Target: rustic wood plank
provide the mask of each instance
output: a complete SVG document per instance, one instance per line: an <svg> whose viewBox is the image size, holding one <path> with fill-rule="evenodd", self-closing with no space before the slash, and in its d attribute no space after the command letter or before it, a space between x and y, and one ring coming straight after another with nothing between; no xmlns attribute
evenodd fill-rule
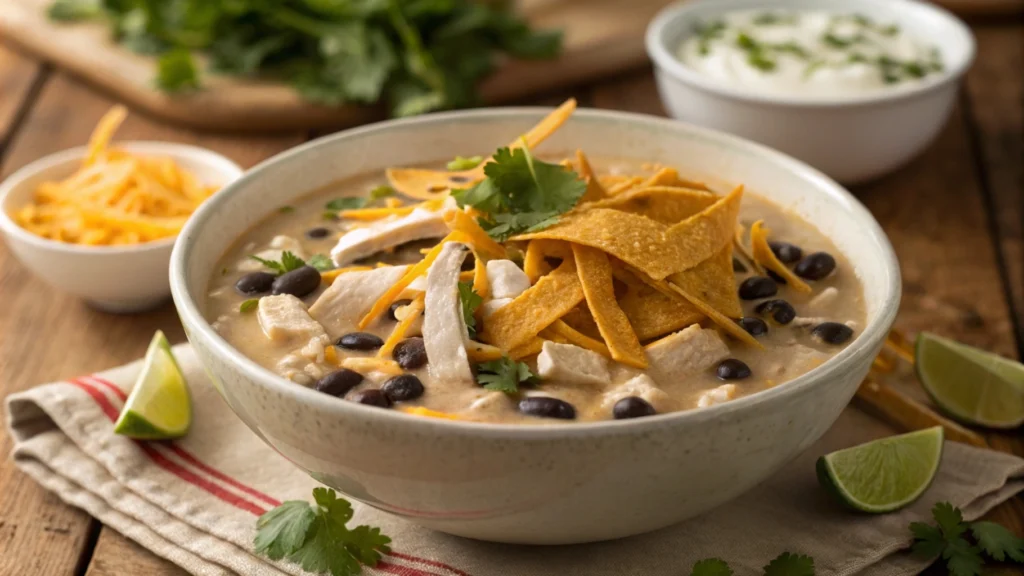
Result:
<svg viewBox="0 0 1024 576"><path fill-rule="evenodd" d="M159 576L182 576L188 573L169 561L155 555L121 534L111 529L104 528L97 541L93 556L84 576L117 576L132 575Z"/></svg>
<svg viewBox="0 0 1024 576"><path fill-rule="evenodd" d="M1012 309L1016 318L1018 353L1024 357L1024 161L1024 74L1024 25L979 26L974 28L978 43L978 56L973 68L967 77L966 93L971 104L969 118L974 129L975 154L996 232Z"/></svg>
<svg viewBox="0 0 1024 576"><path fill-rule="evenodd" d="M5 297L0 312L0 380L0 396L44 382L116 366L142 356L153 331L162 328L175 343L185 339L173 307L169 303L154 311L129 317L107 314L91 309L77 299L48 287L17 262L5 247L0 247L0 289ZM9 465L0 466L0 549L0 574L70 574L76 572L76 565L88 541L89 516L60 502ZM114 103L63 74L56 74L45 86L22 128L12 141L2 170L5 174L45 154L83 144L98 119ZM165 140L192 143L216 150L247 166L303 141L304 135L298 134L269 138L231 138L196 134L159 124L142 115L131 115L117 136L122 139ZM114 541L106 540L104 556L93 556L93 561L116 567L120 557L130 562L138 561L139 552L116 552ZM0 430L0 454L10 452L11 440ZM133 573L127 568L110 573Z"/></svg>
<svg viewBox="0 0 1024 576"><path fill-rule="evenodd" d="M29 101L33 86L37 81L41 81L45 73L42 66L37 62L20 55L0 46L0 157L2 157L4 147L9 141L17 120L21 117Z"/></svg>

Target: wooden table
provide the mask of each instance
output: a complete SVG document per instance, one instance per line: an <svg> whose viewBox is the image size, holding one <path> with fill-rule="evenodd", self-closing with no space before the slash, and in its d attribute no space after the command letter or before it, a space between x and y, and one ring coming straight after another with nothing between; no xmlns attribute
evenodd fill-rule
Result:
<svg viewBox="0 0 1024 576"><path fill-rule="evenodd" d="M897 173L854 191L886 229L900 257L904 278L904 299L897 326L907 331L930 330L1013 357L1024 352L1024 118L1024 21L974 23L980 51L953 119L927 153ZM163 329L174 342L185 339L171 304L151 313L126 317L100 313L41 283L0 246L0 396L45 382L108 368L141 357L154 329ZM4 460L0 465L0 575L179 575L183 572L44 491ZM108 96L47 65L0 47L0 158L4 175L43 155L84 143L93 125L112 103ZM129 117L118 137L195 143L220 152L247 166L318 135L299 133L260 137L201 134L164 125L137 113ZM641 71L571 91L584 105L663 115L650 70ZM1024 499L1018 498L994 510L989 517L1024 533ZM987 434L994 448L1024 455L1024 440L1019 433ZM527 103L555 104L568 94L551 94ZM0 430L0 454L7 456L13 442Z"/></svg>

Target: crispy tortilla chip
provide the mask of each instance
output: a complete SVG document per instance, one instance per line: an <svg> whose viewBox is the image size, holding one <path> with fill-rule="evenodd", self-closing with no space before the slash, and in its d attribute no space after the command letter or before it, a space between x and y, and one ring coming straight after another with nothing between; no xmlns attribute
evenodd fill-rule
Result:
<svg viewBox="0 0 1024 576"><path fill-rule="evenodd" d="M655 187L636 188L607 199L592 203L586 208L609 208L641 215L665 224L674 225L708 208L720 199L712 193L678 187L654 186Z"/></svg>
<svg viewBox="0 0 1024 576"><path fill-rule="evenodd" d="M467 340L465 344L467 355L470 361L474 363L481 363L501 359L504 355L502 350L494 346L472 340Z"/></svg>
<svg viewBox="0 0 1024 576"><path fill-rule="evenodd" d="M735 283L735 274L732 267L732 243L727 243L718 253L689 270L671 275L668 279L689 293L703 301L722 314L731 318L739 318L743 313Z"/></svg>
<svg viewBox="0 0 1024 576"><path fill-rule="evenodd" d="M542 276L551 271L551 266L545 259L551 257L563 260L573 257L569 245L563 242L547 240L534 240L529 243L524 258L523 269L533 284Z"/></svg>
<svg viewBox="0 0 1024 576"><path fill-rule="evenodd" d="M472 216L461 210L450 210L444 214L444 221L451 231L459 231L471 238L474 251L478 256L485 256L489 259L503 259L507 257L505 248L486 233Z"/></svg>
<svg viewBox="0 0 1024 576"><path fill-rule="evenodd" d="M521 360L525 358L539 354L541 351L545 340L539 337L536 337L526 343L513 349L508 353L509 357L515 360Z"/></svg>
<svg viewBox="0 0 1024 576"><path fill-rule="evenodd" d="M607 254L595 248L573 244L573 248L579 279L583 289L588 307L593 315L602 336L614 360L634 367L643 368L647 367L647 360L638 338L625 314L619 306L614 293L612 270Z"/></svg>
<svg viewBox="0 0 1024 576"><path fill-rule="evenodd" d="M767 238L770 231L763 227L763 221L759 220L751 226L750 234L752 251L754 260L764 267L771 270L780 276L786 281L787 285L800 292L810 293L812 290L810 286L797 276L783 263L776 257L769 244Z"/></svg>
<svg viewBox="0 0 1024 576"><path fill-rule="evenodd" d="M680 177L677 170L673 168L666 167L661 169L644 182L642 187L668 186L673 187L681 187L710 192L710 190L704 183L685 179Z"/></svg>
<svg viewBox="0 0 1024 576"><path fill-rule="evenodd" d="M702 320L705 316L687 302L665 295L648 285L630 286L626 294L619 300L619 304L640 340L647 341L679 330Z"/></svg>
<svg viewBox="0 0 1024 576"><path fill-rule="evenodd" d="M452 187L459 188L469 187L484 178L484 167L489 160L472 169L454 172L422 169L393 168L386 170L386 176L390 185L399 192L407 196L427 200L447 196ZM576 108L576 99L569 99L528 131L509 144L509 148L518 148L525 144L529 148L534 148L556 131L572 114Z"/></svg>
<svg viewBox="0 0 1024 576"><path fill-rule="evenodd" d="M602 185L594 172L582 150L576 150L576 158L578 166L578 173L587 182L587 188L585 193L580 200L580 203L592 202L600 200L608 196L607 192Z"/></svg>
<svg viewBox="0 0 1024 576"><path fill-rule="evenodd" d="M637 187L642 186L645 181L644 178L636 176L637 177L625 177L621 180L612 184L607 184L606 189L608 190L609 196L613 196L627 192Z"/></svg>
<svg viewBox="0 0 1024 576"><path fill-rule="evenodd" d="M593 339L597 340L601 339L600 331L590 311L585 302L584 302L574 308L560 320L564 322L570 327L579 332Z"/></svg>
<svg viewBox="0 0 1024 576"><path fill-rule="evenodd" d="M544 329L563 316L584 299L583 289L577 275L574 259L567 259L551 273L542 277L537 283L518 296L513 301L494 312L486 321L480 339L496 346L505 351L509 351L527 343Z"/></svg>
<svg viewBox="0 0 1024 576"><path fill-rule="evenodd" d="M762 276L766 275L764 269L754 259L750 251L746 246L744 242L745 227L741 224L737 222L734 240L734 245L735 249L739 254L741 259L758 275Z"/></svg>
<svg viewBox="0 0 1024 576"><path fill-rule="evenodd" d="M731 241L734 233L743 194L743 186L741 185L706 209L670 228L669 233L680 245L680 249L689 254L694 261L693 265L702 262L716 253L725 245ZM676 269L675 272L680 272L693 266Z"/></svg>
<svg viewBox="0 0 1024 576"><path fill-rule="evenodd" d="M482 257L474 254L475 260L473 275L473 291L483 299L488 299L490 294L490 288L489 281L486 270L486 263ZM482 309L478 307L477 312L478 314L482 313Z"/></svg>
<svg viewBox="0 0 1024 576"><path fill-rule="evenodd" d="M569 343L598 353L606 357L611 358L611 353L607 346L599 340L590 337L576 330L563 321L560 319L540 333L542 337L548 339L561 339Z"/></svg>

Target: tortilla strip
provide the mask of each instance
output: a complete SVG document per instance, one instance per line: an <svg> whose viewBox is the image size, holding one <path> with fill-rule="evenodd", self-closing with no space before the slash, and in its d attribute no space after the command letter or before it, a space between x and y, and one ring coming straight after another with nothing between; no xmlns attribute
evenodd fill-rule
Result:
<svg viewBox="0 0 1024 576"><path fill-rule="evenodd" d="M710 190L704 183L685 179L680 177L677 170L669 167L666 167L661 169L644 182L643 187L667 186L676 187L681 187L710 192Z"/></svg>
<svg viewBox="0 0 1024 576"><path fill-rule="evenodd" d="M810 286L797 276L783 263L779 260L771 249L767 238L770 231L763 227L763 221L759 220L751 226L750 233L752 250L755 261L779 275L786 281L787 285L800 292L810 293L812 290Z"/></svg>
<svg viewBox="0 0 1024 576"><path fill-rule="evenodd" d="M509 357L517 361L532 356L538 355L541 351L545 340L539 337L536 337L526 343L513 349L508 352Z"/></svg>
<svg viewBox="0 0 1024 576"><path fill-rule="evenodd" d="M573 248L579 280L586 298L587 305L593 315L602 336L614 360L638 368L646 368L647 360L642 347L626 315L618 305L614 292L612 269L607 254L595 248L573 244Z"/></svg>
<svg viewBox="0 0 1024 576"><path fill-rule="evenodd" d="M578 277L574 259L567 259L551 273L542 277L537 283L518 296L513 301L494 312L486 321L480 339L496 346L507 352L527 343L544 329L559 319L584 299L584 293Z"/></svg>
<svg viewBox="0 0 1024 576"><path fill-rule="evenodd" d="M607 185L609 196L613 196L624 193L636 187L643 185L645 180L641 177L626 177L626 178L615 183Z"/></svg>
<svg viewBox="0 0 1024 576"><path fill-rule="evenodd" d="M497 347L472 340L468 340L465 344L468 357L471 362L476 363L489 362L487 361L499 360L504 356L503 352Z"/></svg>
<svg viewBox="0 0 1024 576"><path fill-rule="evenodd" d="M711 193L677 187L655 186L654 187L636 188L610 198L589 204L586 208L609 208L642 215L662 223L670 225L676 224L706 209L719 200L718 196Z"/></svg>
<svg viewBox="0 0 1024 576"><path fill-rule="evenodd" d="M541 240L536 240L528 243L523 262L523 269L531 283L535 283L541 277L551 271L551 268L545 260L543 252L540 244Z"/></svg>
<svg viewBox="0 0 1024 576"><path fill-rule="evenodd" d="M762 266L756 262L753 256L745 245L743 238L745 229L743 225L738 223L736 229L733 243L745 263L751 267L757 275L764 276L766 274Z"/></svg>
<svg viewBox="0 0 1024 576"><path fill-rule="evenodd" d="M601 335L596 323L585 302L574 308L560 320L578 332L588 337L600 341Z"/></svg>
<svg viewBox="0 0 1024 576"><path fill-rule="evenodd" d="M492 160L488 159L473 169L461 171L444 171L421 169L393 168L386 170L385 174L390 185L400 193L415 198L430 200L448 195L452 186L460 188L471 186L485 177L484 166ZM524 134L516 138L508 147L514 149L525 145L531 149L537 146L557 130L574 112L577 104L575 99L570 98Z"/></svg>
<svg viewBox="0 0 1024 576"><path fill-rule="evenodd" d="M484 259L474 253L475 259L473 274L473 283L472 288L474 292L483 299L488 299L490 292L490 286L486 270L486 263ZM477 312L478 314L482 311L478 306Z"/></svg>
<svg viewBox="0 0 1024 576"><path fill-rule="evenodd" d="M556 337L564 340L571 344L596 352L606 357L611 358L611 353L608 347L602 342L586 335L574 329L562 320L558 320L542 332L541 336L547 339L553 339Z"/></svg>
<svg viewBox="0 0 1024 576"><path fill-rule="evenodd" d="M503 259L507 257L505 248L488 235L474 218L464 211L456 209L448 211L444 216L444 221L450 230L462 232L471 239L471 244L476 254L485 256L490 259Z"/></svg>
<svg viewBox="0 0 1024 576"><path fill-rule="evenodd" d="M647 341L681 329L701 321L705 316L687 302L665 295L651 287L644 285L640 287L630 287L629 291L619 300L619 304L640 340Z"/></svg>
<svg viewBox="0 0 1024 576"><path fill-rule="evenodd" d="M727 243L718 253L689 270L669 276L668 280L679 286L684 290L705 302L719 312L731 318L738 318L744 314L739 300L735 282L735 274L732 267L732 243Z"/></svg>
<svg viewBox="0 0 1024 576"><path fill-rule="evenodd" d="M706 209L669 228L669 234L678 245L681 250L692 258L693 264L673 271L681 272L713 256L726 244L730 242L733 237L743 195L743 186L739 185L731 192Z"/></svg>
<svg viewBox="0 0 1024 576"><path fill-rule="evenodd" d="M582 197L579 202L582 203L598 201L608 196L607 192L601 184L588 161L584 153L579 148L576 152L576 158L578 166L578 173L587 182L587 188L585 193Z"/></svg>

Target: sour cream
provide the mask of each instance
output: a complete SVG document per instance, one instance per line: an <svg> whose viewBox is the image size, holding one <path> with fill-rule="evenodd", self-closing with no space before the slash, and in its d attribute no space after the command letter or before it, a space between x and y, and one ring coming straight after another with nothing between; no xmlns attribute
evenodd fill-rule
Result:
<svg viewBox="0 0 1024 576"><path fill-rule="evenodd" d="M875 92L904 89L921 83L944 70L941 56L936 48L907 35L897 25L877 22L862 15L817 11L758 11L733 11L718 19L704 23L678 47L677 56L687 66L707 77L728 85L758 93L844 99Z"/></svg>

